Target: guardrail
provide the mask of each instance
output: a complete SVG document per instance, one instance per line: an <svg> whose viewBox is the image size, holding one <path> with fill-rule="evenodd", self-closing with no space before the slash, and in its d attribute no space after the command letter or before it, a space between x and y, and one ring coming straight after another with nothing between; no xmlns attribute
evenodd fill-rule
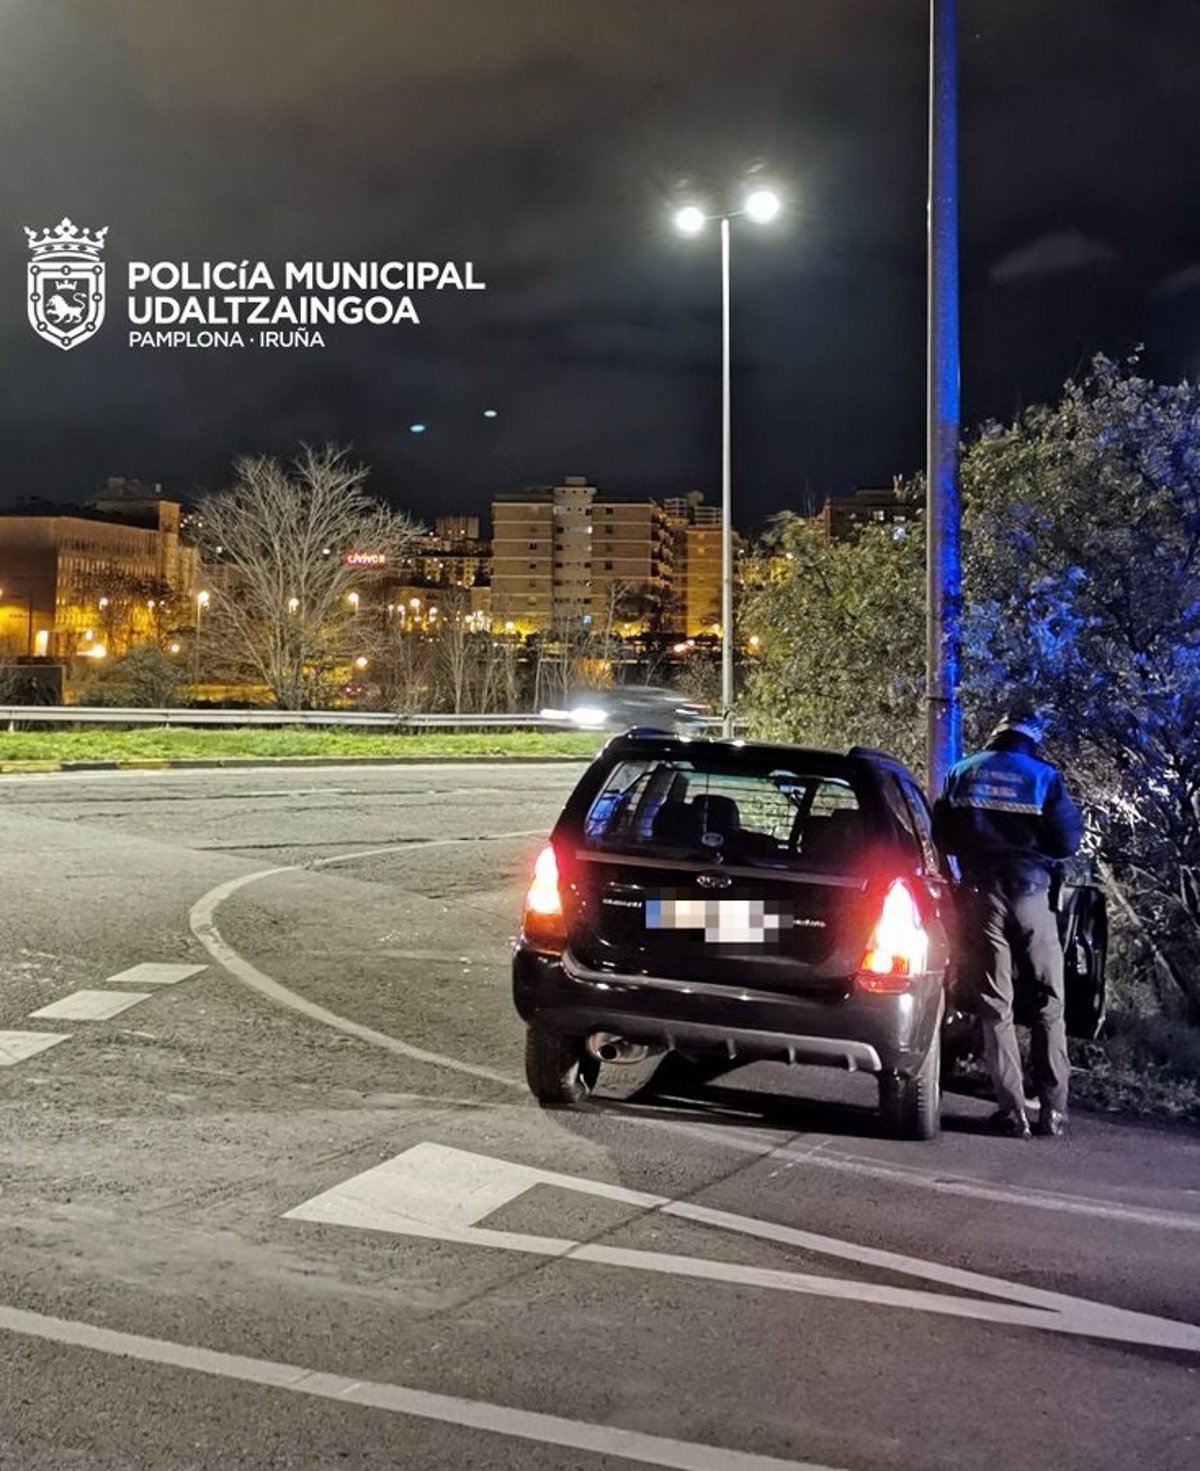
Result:
<svg viewBox="0 0 1200 1471"><path fill-rule="evenodd" d="M121 708L70 706L34 706L0 705L0 722L27 724L86 724L176 726L336 726L378 728L397 730L508 728L579 729L571 720L553 720L537 714L425 714L343 710L206 709L198 708Z"/></svg>

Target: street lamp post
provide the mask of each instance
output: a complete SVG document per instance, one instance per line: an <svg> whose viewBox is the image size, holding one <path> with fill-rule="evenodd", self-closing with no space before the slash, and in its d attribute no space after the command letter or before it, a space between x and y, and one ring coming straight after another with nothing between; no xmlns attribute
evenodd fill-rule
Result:
<svg viewBox="0 0 1200 1471"><path fill-rule="evenodd" d="M720 229L722 373L722 563L721 586L721 711L724 737L731 738L734 733L734 571L732 509L731 342L730 283L730 240L732 219L744 216L757 223L768 223L778 215L782 206L778 195L767 189L757 189L747 197L742 209L710 215L696 205L685 206L676 213L675 225L683 234L696 235L712 220L718 220Z"/></svg>
<svg viewBox="0 0 1200 1471"><path fill-rule="evenodd" d="M210 593L206 590L199 590L196 595L196 611L195 632L193 652L193 685L197 686L199 682L200 658L200 641L201 621L203 610L208 606L210 599Z"/></svg>

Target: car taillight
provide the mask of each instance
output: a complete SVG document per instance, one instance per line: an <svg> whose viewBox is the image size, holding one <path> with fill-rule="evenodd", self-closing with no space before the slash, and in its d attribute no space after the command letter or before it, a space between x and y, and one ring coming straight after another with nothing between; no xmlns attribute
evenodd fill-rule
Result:
<svg viewBox="0 0 1200 1471"><path fill-rule="evenodd" d="M535 863L533 878L526 897L522 926L525 935L535 941L547 943L564 943L566 939L566 927L559 886L558 864L553 846L548 844L540 853Z"/></svg>
<svg viewBox="0 0 1200 1471"><path fill-rule="evenodd" d="M895 880L889 888L860 966L857 981L860 988L877 993L894 993L906 990L912 978L926 970L928 950L928 937L922 924L916 901L908 886L901 880Z"/></svg>

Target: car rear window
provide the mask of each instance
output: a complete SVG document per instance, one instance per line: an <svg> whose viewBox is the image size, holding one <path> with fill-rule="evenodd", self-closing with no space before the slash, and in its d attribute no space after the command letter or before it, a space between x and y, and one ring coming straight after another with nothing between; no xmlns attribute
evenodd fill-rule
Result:
<svg viewBox="0 0 1200 1471"><path fill-rule="evenodd" d="M754 866L855 868L864 846L865 830L859 799L850 777L792 768L758 772L708 768L701 760L646 757L616 763L584 817L584 847L656 856L733 862Z"/></svg>

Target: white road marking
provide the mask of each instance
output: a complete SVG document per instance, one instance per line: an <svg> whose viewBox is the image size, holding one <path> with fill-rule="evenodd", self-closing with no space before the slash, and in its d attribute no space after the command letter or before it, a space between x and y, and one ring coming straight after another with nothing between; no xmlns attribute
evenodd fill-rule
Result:
<svg viewBox="0 0 1200 1471"><path fill-rule="evenodd" d="M144 1362L429 1420L522 1440L683 1471L835 1471L831 1468L670 1438L386 1383L347 1377L277 1361L249 1357L113 1330L0 1305L0 1330Z"/></svg>
<svg viewBox="0 0 1200 1471"><path fill-rule="evenodd" d="M170 986L192 977L208 968L203 964L182 964L143 962L106 978L104 985L153 985Z"/></svg>
<svg viewBox="0 0 1200 1471"><path fill-rule="evenodd" d="M1018 1190L970 1176L947 1176L946 1172L877 1164L824 1148L829 1141L820 1140L821 1154L812 1154L812 1148L791 1148L725 1128L718 1129L655 1118L640 1118L628 1111L620 1116L645 1127L678 1131L744 1152L909 1185L934 1192L1160 1228L1200 1231L1200 1218L1185 1213L1127 1206L1037 1189ZM416 1047L327 1011L259 971L223 940L215 923L215 910L224 899L241 888L272 875L333 866L383 854L418 853L432 847L478 840L454 838L390 845L331 856L305 865L286 865L258 871L214 889L200 899L191 911L191 929L212 956L236 977L271 1000L391 1052L515 1088L524 1086L519 1078ZM543 836L546 829L488 834L488 840L501 840Z"/></svg>
<svg viewBox="0 0 1200 1471"><path fill-rule="evenodd" d="M853 1301L873 1307L906 1309L1003 1325L1200 1353L1200 1326L1118 1308L900 1254L581 1177L549 1171L425 1142L287 1211L286 1218L408 1235L442 1242L487 1247L624 1268ZM925 1281L977 1298L868 1282L485 1228L477 1223L536 1186L549 1186L619 1202L643 1213L653 1211Z"/></svg>
<svg viewBox="0 0 1200 1471"><path fill-rule="evenodd" d="M238 980L270 1000L332 1028L399 1055L514 1088L524 1086L516 1077L409 1044L339 1015L290 990L253 965L225 941L215 923L216 910L223 901L239 890L269 877L351 862L358 859L416 851L422 853L434 848L482 841L477 837L437 839L423 842L393 844L319 859L307 865L285 865L257 871L223 883L202 896L192 908L189 919L192 932L218 963ZM486 842L544 836L545 828L487 835Z"/></svg>
<svg viewBox="0 0 1200 1471"><path fill-rule="evenodd" d="M622 1117L644 1128L665 1129L708 1143L764 1158L906 1185L938 1193L1152 1227L1200 1233L1200 1214L1112 1203L1089 1197L1044 1190L1034 1186L1015 1188L969 1176L948 1175L945 1171L931 1171L883 1163L839 1152L828 1138L815 1138L802 1148L779 1143L744 1131L659 1119L643 1119L629 1112Z"/></svg>
<svg viewBox="0 0 1200 1471"><path fill-rule="evenodd" d="M70 1034L55 1034L39 1032L7 1031L0 1031L0 1066L11 1066L69 1039Z"/></svg>
<svg viewBox="0 0 1200 1471"><path fill-rule="evenodd" d="M113 992L85 989L77 991L58 1001L30 1013L30 1018L40 1018L83 1021L108 1019L149 998L150 992Z"/></svg>

